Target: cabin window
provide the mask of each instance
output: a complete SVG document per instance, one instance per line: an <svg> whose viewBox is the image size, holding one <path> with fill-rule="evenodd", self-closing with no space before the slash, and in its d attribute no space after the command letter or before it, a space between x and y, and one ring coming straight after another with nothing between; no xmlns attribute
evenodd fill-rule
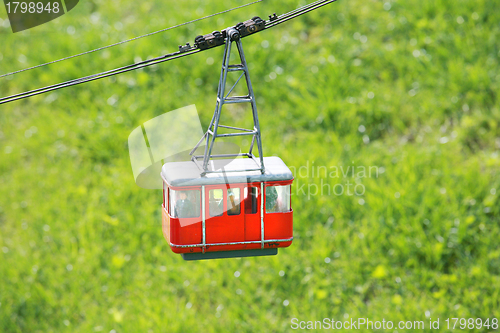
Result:
<svg viewBox="0 0 500 333"><path fill-rule="evenodd" d="M258 199L257 201L258 195L258 188L256 187L245 187L244 192L244 200L245 214L253 214L257 213L258 207Z"/></svg>
<svg viewBox="0 0 500 333"><path fill-rule="evenodd" d="M169 213L172 217L177 218L192 218L200 216L200 205L201 201L200 190L173 190L169 189L170 207Z"/></svg>
<svg viewBox="0 0 500 333"><path fill-rule="evenodd" d="M175 217L174 212L174 208L175 204L174 199L173 201L175 191L169 188L169 199L170 197L168 212L171 215L169 216Z"/></svg>
<svg viewBox="0 0 500 333"><path fill-rule="evenodd" d="M239 215L241 211L241 208L240 189L238 188L227 189L227 214L230 215Z"/></svg>
<svg viewBox="0 0 500 333"><path fill-rule="evenodd" d="M290 205L290 185L283 186L266 186L266 213L287 212L291 210Z"/></svg>
<svg viewBox="0 0 500 333"><path fill-rule="evenodd" d="M164 202L163 202L165 209L169 210L168 209L168 188L166 184L164 182L163 184L163 188Z"/></svg>
<svg viewBox="0 0 500 333"><path fill-rule="evenodd" d="M223 190L221 189L213 189L209 191L209 215L212 216L221 216L223 213Z"/></svg>

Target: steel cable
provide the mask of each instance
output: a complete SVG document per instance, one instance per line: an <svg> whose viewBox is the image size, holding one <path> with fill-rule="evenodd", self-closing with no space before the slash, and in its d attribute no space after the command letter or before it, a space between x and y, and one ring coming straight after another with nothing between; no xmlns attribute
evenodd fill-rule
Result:
<svg viewBox="0 0 500 333"><path fill-rule="evenodd" d="M26 71L45 66L55 63L70 59L91 53L106 49L115 46L130 42L138 39L146 37L176 28L205 19L225 13L248 6L260 2L264 0L258 0L253 2L243 5L232 8L227 10L212 14L183 23L143 35L122 41L102 47L91 50L63 58L45 63L23 69L8 73L0 75L0 78Z"/></svg>
<svg viewBox="0 0 500 333"><path fill-rule="evenodd" d="M179 58L203 51L195 47L190 47L189 49L172 53L151 59L128 65L103 72L79 78L48 86L1 98L0 99L0 104L6 103L44 93L63 88L87 82L92 81L149 66L163 62ZM336 1L338 0L319 0L312 3L266 21L265 28L264 30L270 28L324 6L325 5ZM246 5L249 5L263 0L260 0ZM146 35L139 37L140 39ZM241 8L241 6L235 8Z"/></svg>

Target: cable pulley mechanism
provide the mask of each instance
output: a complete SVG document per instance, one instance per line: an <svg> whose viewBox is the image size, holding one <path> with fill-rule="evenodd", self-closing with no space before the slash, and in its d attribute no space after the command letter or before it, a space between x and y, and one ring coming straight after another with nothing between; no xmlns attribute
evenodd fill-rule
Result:
<svg viewBox="0 0 500 333"><path fill-rule="evenodd" d="M252 34L265 29L265 21L257 16L253 18L244 22L239 22L236 26L219 31L215 31L209 34L196 36L194 44L196 48L204 50L218 46L223 45L226 37L229 31L231 31L230 35L230 39L234 41L238 39Z"/></svg>

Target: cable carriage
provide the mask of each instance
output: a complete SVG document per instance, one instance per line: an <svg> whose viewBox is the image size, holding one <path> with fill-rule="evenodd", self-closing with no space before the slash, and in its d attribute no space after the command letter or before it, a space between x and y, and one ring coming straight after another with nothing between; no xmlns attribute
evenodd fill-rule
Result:
<svg viewBox="0 0 500 333"><path fill-rule="evenodd" d="M161 173L164 183L164 198L162 208L162 219L163 233L173 252L181 254L185 260L190 260L269 255L276 255L278 247L289 247L293 239L293 214L290 195L293 176L290 170L279 157L263 157L260 128L255 99L241 41L241 37L257 31L264 27L264 21L257 17L224 30L195 38L196 47L205 48L225 44L215 111L208 129L191 152L191 161L166 163L163 167ZM220 121L223 105L236 103L250 103L253 119L253 128L242 128L233 126L221 125ZM238 136L253 136L248 152L215 154L213 150L217 138L229 138ZM240 72L239 77L226 94L225 87L230 72ZM246 82L247 90L245 95L236 96L230 95L241 81ZM235 43L240 62L236 64L230 64L231 50ZM204 142L205 144L203 156L195 154ZM256 144L259 157L255 157L251 151ZM231 131L221 134L221 130Z"/></svg>

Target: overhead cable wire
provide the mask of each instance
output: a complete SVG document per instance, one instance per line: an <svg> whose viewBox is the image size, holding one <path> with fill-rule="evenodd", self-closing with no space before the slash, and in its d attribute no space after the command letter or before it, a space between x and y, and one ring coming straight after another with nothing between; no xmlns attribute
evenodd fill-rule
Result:
<svg viewBox="0 0 500 333"><path fill-rule="evenodd" d="M177 52L154 58L118 68L104 72L99 73L76 79L33 90L2 98L0 98L0 104L4 104L10 102L45 93L59 89L87 82L92 81L111 76L142 68L160 63L190 55L202 51L199 49L193 49L191 51L185 52Z"/></svg>
<svg viewBox="0 0 500 333"><path fill-rule="evenodd" d="M180 24L176 25L153 32L122 41L112 44L94 49L70 56L59 59L45 63L23 69L8 73L0 75L0 78L26 71L45 66L59 62L77 57L109 48L126 43L139 39L163 32L176 28L189 24L212 17L225 13L248 6L255 4L264 0L257 0L252 2L226 10L199 18Z"/></svg>
<svg viewBox="0 0 500 333"><path fill-rule="evenodd" d="M302 15L331 3L338 1L336 0L320 0L315 2L314 2L305 6L290 12L284 14L277 17L277 19L273 19L266 22L266 29L270 28Z"/></svg>

